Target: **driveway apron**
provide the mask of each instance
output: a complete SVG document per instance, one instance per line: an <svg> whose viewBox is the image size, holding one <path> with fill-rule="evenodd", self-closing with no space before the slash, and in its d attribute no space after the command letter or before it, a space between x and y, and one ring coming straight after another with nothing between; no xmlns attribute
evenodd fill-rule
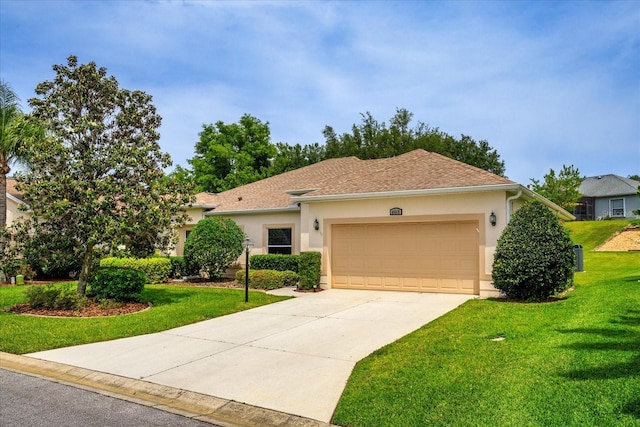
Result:
<svg viewBox="0 0 640 427"><path fill-rule="evenodd" d="M474 296L462 295L331 289L316 293L298 293L285 289L277 292L297 296L289 300L153 334L33 353L28 356L196 392L322 421L329 422L355 363L379 348L394 341L453 309Z"/></svg>

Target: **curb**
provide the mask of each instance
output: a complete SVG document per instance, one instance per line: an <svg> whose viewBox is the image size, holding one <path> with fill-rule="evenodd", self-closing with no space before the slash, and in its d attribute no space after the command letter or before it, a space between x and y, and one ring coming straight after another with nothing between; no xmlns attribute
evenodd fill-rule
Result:
<svg viewBox="0 0 640 427"><path fill-rule="evenodd" d="M0 368L37 377L150 407L225 427L279 427L283 426L302 427L331 427L331 424L315 420L198 393L86 369L9 353L0 352Z"/></svg>

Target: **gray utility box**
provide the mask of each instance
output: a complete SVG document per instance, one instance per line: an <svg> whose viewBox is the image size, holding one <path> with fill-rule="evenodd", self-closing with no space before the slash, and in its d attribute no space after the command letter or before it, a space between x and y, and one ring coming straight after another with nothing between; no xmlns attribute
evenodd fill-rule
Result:
<svg viewBox="0 0 640 427"><path fill-rule="evenodd" d="M578 272L583 272L584 270L584 252L583 247L584 246L578 244L574 245L574 250L576 257L576 262L575 271Z"/></svg>

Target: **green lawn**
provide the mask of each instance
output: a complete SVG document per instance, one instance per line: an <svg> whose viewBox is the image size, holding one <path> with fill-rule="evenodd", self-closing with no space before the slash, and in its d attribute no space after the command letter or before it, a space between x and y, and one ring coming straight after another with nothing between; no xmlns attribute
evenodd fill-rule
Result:
<svg viewBox="0 0 640 427"><path fill-rule="evenodd" d="M347 426L640 426L640 253L612 253L592 252L593 248L627 223L618 221L567 223L573 240L585 247L585 272L575 274L575 290L567 294L566 299L554 303L528 304L500 302L495 300L473 300L400 340L381 349L357 364L334 414L333 423ZM505 340L492 341L500 336Z"/></svg>
<svg viewBox="0 0 640 427"><path fill-rule="evenodd" d="M122 316L95 318L52 318L18 315L0 311L0 351L21 354L48 349L101 341L156 332L279 301L287 298L270 295L260 292L250 292L249 303L244 303L244 290L210 288L206 287L185 287L161 285L146 286L142 296L144 300L153 302L153 308L143 312ZM24 293L26 286L0 287L0 305L3 309L26 300Z"/></svg>

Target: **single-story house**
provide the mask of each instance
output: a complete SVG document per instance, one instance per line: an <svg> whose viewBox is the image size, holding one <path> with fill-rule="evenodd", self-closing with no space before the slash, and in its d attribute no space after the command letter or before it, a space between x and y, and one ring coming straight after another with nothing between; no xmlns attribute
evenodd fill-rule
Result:
<svg viewBox="0 0 640 427"><path fill-rule="evenodd" d="M629 219L638 218L638 216L633 214L633 210L640 210L640 199L637 195L638 189L640 182L629 178L625 178L614 174L609 174L590 177L585 178L579 187L579 191L581 196L575 209L574 214L578 220L593 220L609 218L616 219Z"/></svg>
<svg viewBox="0 0 640 427"><path fill-rule="evenodd" d="M200 217L219 216L233 219L254 243L251 254L273 253L296 254L302 251L322 252L322 287L335 288L456 293L490 296L499 294L491 283L492 262L496 244L512 213L528 200L538 198L563 220L574 220L573 215L516 182L438 154L419 149L396 157L363 161L355 157L331 159L217 194L200 193L190 213L193 223L181 231L177 251L179 255L188 231Z"/></svg>

